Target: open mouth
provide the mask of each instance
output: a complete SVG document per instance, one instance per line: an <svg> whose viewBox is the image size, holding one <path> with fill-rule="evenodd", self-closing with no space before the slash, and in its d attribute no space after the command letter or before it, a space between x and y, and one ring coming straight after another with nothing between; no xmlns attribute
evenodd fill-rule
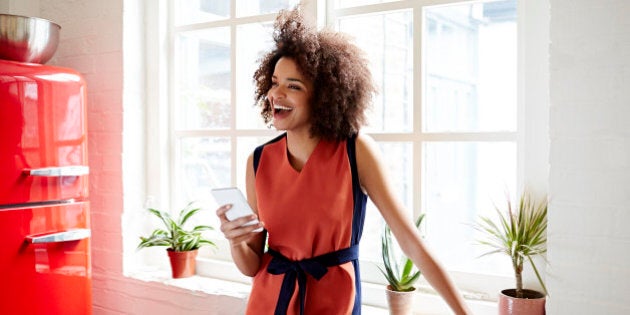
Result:
<svg viewBox="0 0 630 315"><path fill-rule="evenodd" d="M276 114L285 113L293 110L293 108L285 106L279 105L274 105L274 114Z"/></svg>

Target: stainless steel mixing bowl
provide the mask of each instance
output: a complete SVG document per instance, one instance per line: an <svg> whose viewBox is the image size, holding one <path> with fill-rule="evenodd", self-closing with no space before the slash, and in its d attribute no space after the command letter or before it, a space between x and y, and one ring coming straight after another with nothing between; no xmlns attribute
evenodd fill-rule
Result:
<svg viewBox="0 0 630 315"><path fill-rule="evenodd" d="M39 18L5 14L0 14L0 59L4 59L22 62L45 63L53 56L58 46L60 26L48 20Z"/></svg>

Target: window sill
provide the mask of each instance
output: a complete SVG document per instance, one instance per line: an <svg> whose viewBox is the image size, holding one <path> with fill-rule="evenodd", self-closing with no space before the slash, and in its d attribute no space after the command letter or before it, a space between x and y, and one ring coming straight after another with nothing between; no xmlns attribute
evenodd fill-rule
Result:
<svg viewBox="0 0 630 315"><path fill-rule="evenodd" d="M196 275L191 277L175 279L171 277L169 270L163 270L155 268L155 269L138 270L129 274L129 277L143 281L150 282L157 282L169 286L177 287L194 292L202 292L211 295L229 296L246 301L250 291L250 286L242 283L202 276Z"/></svg>
<svg viewBox="0 0 630 315"><path fill-rule="evenodd" d="M209 295L218 296L228 296L241 300L244 305L249 295L250 289L250 285L239 281L225 280L207 276L202 276L196 275L188 278L174 279L171 277L169 271L156 268L148 269L148 268L127 274L129 277L143 281L161 283L168 286L172 286L195 292L202 292ZM363 283L362 287L364 304L362 308L363 313L369 315L388 315L384 291L382 285L367 283ZM443 300L437 295L419 291L414 300L414 315L447 315L451 313ZM483 315L496 315L496 303L476 300L466 300L474 314Z"/></svg>
<svg viewBox="0 0 630 315"><path fill-rule="evenodd" d="M161 283L168 286L172 286L195 292L202 292L210 295L221 296L230 296L242 300L245 304L250 290L250 285L237 282L195 275L191 277L178 279L173 279L166 270L143 270L132 273L127 276L143 281ZM389 313L387 309L368 305L364 305L361 310L368 315L388 315Z"/></svg>

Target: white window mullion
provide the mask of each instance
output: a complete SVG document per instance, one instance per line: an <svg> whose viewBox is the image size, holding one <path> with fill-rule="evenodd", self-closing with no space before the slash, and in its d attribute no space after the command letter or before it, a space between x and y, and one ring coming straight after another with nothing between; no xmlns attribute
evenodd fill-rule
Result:
<svg viewBox="0 0 630 315"><path fill-rule="evenodd" d="M168 148L168 152L158 152L159 156L167 156L168 172L164 172L167 174L168 191L159 191L160 200L159 205L163 206L168 205L169 208L174 208L173 204L174 200L170 192L175 190L176 185L175 166L177 159L177 139L173 134L175 130L175 122L174 115L175 107L170 105L175 103L175 95L172 88L176 83L177 72L172 61L175 56L175 42L176 34L174 30L174 23L175 19L174 12L174 1L167 0L168 14L168 21L167 25L168 33L168 46L166 50L168 62L168 86L164 89L168 95L168 106L164 111L168 113L165 121L161 123L166 123L166 127L161 129L166 130L168 134L167 138ZM164 187L167 185L161 185Z"/></svg>
<svg viewBox="0 0 630 315"><path fill-rule="evenodd" d="M236 36L237 38L236 30L238 26L234 23L230 23L230 82L231 104L230 130L232 131L237 130L237 117L238 115L237 110L238 96L236 92L236 73L237 75L236 66L236 55L238 50ZM237 186L237 143L238 139L235 133L230 132L231 154L231 186ZM235 18L236 16L236 0L232 0L230 17Z"/></svg>
<svg viewBox="0 0 630 315"><path fill-rule="evenodd" d="M423 31L425 26L423 16L423 6L418 2L413 8L413 35L414 41L413 43L414 59L413 63L414 67L413 72L414 80L413 91L414 95L413 118L413 133L423 135L423 118L422 111L424 104L424 92L423 88L424 84L424 54ZM415 193L413 199L414 211L414 219L426 211L422 202L424 200L422 179L424 170L423 169L424 158L423 155L423 148L424 142L421 136L413 142L413 186Z"/></svg>

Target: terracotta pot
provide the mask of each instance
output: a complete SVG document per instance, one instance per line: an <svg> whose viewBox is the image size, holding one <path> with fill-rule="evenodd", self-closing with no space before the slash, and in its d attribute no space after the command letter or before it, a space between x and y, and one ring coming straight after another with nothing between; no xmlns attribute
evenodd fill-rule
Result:
<svg viewBox="0 0 630 315"><path fill-rule="evenodd" d="M498 311L499 315L545 315L545 305L546 299L545 295L537 291L524 289L524 298L515 298L516 289L507 289L502 291L499 296Z"/></svg>
<svg viewBox="0 0 630 315"><path fill-rule="evenodd" d="M195 273L196 255L197 257L198 250L187 251L177 252L167 248L167 252L170 260L173 278L183 278L193 276Z"/></svg>
<svg viewBox="0 0 630 315"><path fill-rule="evenodd" d="M403 291L405 292L391 290L391 286L388 284L386 292L387 301L389 306L389 315L411 315L413 307L413 298L415 294L415 288L411 291Z"/></svg>

